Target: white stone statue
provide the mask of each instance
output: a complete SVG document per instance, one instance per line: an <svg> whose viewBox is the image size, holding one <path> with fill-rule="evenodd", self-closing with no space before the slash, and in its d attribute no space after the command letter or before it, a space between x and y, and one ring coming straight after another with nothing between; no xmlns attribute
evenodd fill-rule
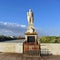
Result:
<svg viewBox="0 0 60 60"><path fill-rule="evenodd" d="M28 23L29 25L33 25L34 22L33 13L31 9L30 8L28 13L27 11L27 15Z"/></svg>
<svg viewBox="0 0 60 60"><path fill-rule="evenodd" d="M27 32L31 32L30 33L34 32L35 28L34 30L34 18L33 13L31 9L30 8L28 13L27 11L27 16L28 24L28 28Z"/></svg>

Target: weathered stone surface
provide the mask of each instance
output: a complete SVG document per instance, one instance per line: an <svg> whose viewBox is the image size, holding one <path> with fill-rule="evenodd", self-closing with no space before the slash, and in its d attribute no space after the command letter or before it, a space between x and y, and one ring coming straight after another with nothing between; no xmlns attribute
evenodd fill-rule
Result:
<svg viewBox="0 0 60 60"><path fill-rule="evenodd" d="M23 43L6 43L2 42L4 43L0 43L0 52L4 52L17 53L23 53Z"/></svg>
<svg viewBox="0 0 60 60"><path fill-rule="evenodd" d="M60 55L60 44L56 43L44 43L40 44L41 46L41 54L45 54L56 55Z"/></svg>

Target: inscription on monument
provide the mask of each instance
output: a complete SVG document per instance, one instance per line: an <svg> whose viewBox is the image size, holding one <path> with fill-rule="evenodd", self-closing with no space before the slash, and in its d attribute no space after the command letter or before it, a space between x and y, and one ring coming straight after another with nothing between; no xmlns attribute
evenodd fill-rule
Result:
<svg viewBox="0 0 60 60"><path fill-rule="evenodd" d="M35 36L28 36L27 38L27 42L30 43L35 42Z"/></svg>

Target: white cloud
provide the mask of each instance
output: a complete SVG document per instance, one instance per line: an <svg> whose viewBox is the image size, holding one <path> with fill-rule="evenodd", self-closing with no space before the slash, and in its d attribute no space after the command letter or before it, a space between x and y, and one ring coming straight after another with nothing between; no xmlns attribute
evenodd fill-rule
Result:
<svg viewBox="0 0 60 60"><path fill-rule="evenodd" d="M4 25L7 25L7 22L5 22Z"/></svg>
<svg viewBox="0 0 60 60"><path fill-rule="evenodd" d="M22 25L14 23L4 22L0 22L0 34L5 35L14 35L18 36L19 35L23 35L26 30L26 25L23 25L22 23Z"/></svg>
<svg viewBox="0 0 60 60"><path fill-rule="evenodd" d="M21 27L25 28L27 26L25 25L21 25Z"/></svg>
<svg viewBox="0 0 60 60"><path fill-rule="evenodd" d="M0 22L0 24L9 26L14 27L24 27L25 29L26 25L21 24L21 25L16 23L4 22Z"/></svg>

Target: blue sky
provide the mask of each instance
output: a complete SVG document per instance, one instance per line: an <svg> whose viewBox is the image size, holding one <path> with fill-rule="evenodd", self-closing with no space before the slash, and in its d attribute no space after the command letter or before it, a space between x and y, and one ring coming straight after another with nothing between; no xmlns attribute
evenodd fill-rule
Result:
<svg viewBox="0 0 60 60"><path fill-rule="evenodd" d="M41 31L46 33L48 35L53 35L60 36L60 0L0 0L0 22L6 23L7 22L14 24L12 23L14 23L22 25L26 25L27 27L28 21L27 23L27 18L26 14L29 9L33 9L32 10L34 14L34 24L37 30L38 29L41 33Z"/></svg>

